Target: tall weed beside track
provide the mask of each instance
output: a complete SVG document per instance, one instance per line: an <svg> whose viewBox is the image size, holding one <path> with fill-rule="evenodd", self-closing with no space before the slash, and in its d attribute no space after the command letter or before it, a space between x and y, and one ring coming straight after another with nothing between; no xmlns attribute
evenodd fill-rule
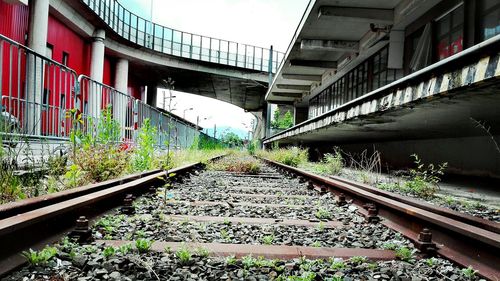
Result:
<svg viewBox="0 0 500 281"><path fill-rule="evenodd" d="M294 167L298 167L299 165L304 164L308 162L308 153L307 149L303 149L298 147L293 147L289 148L281 148L270 150L261 150L256 153L259 157L262 157Z"/></svg>

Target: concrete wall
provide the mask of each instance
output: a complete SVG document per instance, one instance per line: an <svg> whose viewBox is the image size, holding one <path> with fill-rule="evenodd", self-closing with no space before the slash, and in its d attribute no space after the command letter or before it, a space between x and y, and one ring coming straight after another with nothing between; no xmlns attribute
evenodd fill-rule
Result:
<svg viewBox="0 0 500 281"><path fill-rule="evenodd" d="M488 137L463 137L461 138L448 138L434 139L393 141L366 143L344 144L338 145L342 150L354 154L358 154L367 149L370 154L375 150L380 152L384 168L388 167L391 169L402 169L414 167L413 162L412 154L417 154L425 164L430 163L438 164L446 162L448 163L447 173L455 174L481 176L500 178L500 153L497 149L494 141ZM333 151L332 145L328 143L322 143L311 146L309 151L311 159L316 160L320 158L322 154ZM500 136L496 135L495 140L500 143Z"/></svg>

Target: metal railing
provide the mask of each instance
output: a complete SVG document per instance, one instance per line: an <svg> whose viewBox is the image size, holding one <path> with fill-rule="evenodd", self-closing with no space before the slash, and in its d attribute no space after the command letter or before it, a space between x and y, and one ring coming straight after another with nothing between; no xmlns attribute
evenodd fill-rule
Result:
<svg viewBox="0 0 500 281"><path fill-rule="evenodd" d="M189 148L200 133L195 126L173 116L102 83L95 81L84 75L77 76L75 71L55 61L40 55L32 50L0 34L0 138L4 141L12 141L18 137L67 141L73 128L77 127L87 134L96 134L105 111L109 106L111 118L119 123L119 141L128 143L135 142L138 130L143 126L145 119L150 119L150 124L156 128L157 136L157 146L164 147L168 144L174 148ZM77 120L76 115L82 116Z"/></svg>
<svg viewBox="0 0 500 281"><path fill-rule="evenodd" d="M99 16L109 27L122 37L138 45L163 53L176 56L255 70L269 72L270 67L272 73L276 73L279 66L284 57L284 53L276 51L272 51L272 56L270 49L198 35L177 30L160 25L138 16L126 9L119 3L115 0L81 0ZM272 64L269 63L271 57Z"/></svg>
<svg viewBox="0 0 500 281"><path fill-rule="evenodd" d="M71 119L66 117L66 112L74 107L74 96L77 80L75 71L59 63L39 54L28 48L0 34L0 94L1 98L0 113L0 135L32 137L61 138L66 138L71 128Z"/></svg>

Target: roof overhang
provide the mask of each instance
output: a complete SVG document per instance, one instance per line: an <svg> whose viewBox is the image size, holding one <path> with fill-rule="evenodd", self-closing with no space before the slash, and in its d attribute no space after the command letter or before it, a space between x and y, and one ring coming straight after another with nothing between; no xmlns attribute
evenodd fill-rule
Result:
<svg viewBox="0 0 500 281"><path fill-rule="evenodd" d="M436 4L436 1L424 0L311 0L308 5L294 35L283 60L266 95L266 100L271 103L293 102L298 105L306 103L314 90L337 74L362 60L376 48L380 48L380 40L388 41L391 31L403 31L408 24L414 21Z"/></svg>

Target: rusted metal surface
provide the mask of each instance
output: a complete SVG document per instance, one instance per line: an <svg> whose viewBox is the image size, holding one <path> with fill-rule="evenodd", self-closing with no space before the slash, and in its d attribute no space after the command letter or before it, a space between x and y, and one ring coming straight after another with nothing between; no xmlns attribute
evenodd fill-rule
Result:
<svg viewBox="0 0 500 281"><path fill-rule="evenodd" d="M20 265L26 261L18 253L29 248L39 248L49 243L56 241L74 227L77 218L84 216L90 219L95 218L113 208L121 205L126 194L131 193L136 195L150 191L150 187L164 184L164 180L159 178L167 174L174 173L179 177L203 166L201 163L194 163L166 171L157 172L153 171L140 175L138 179L132 180L121 184L122 179L111 181L114 185L108 182L104 186L96 185L87 186L84 193L78 190L53 197L57 199L40 200L39 199L19 204L14 215L0 220L0 238L2 249L0 253L0 276ZM11 207L3 210L15 210ZM212 160L222 157L216 156ZM28 210L20 213L19 210ZM37 208L33 206L42 206ZM132 178L138 175L133 175Z"/></svg>
<svg viewBox="0 0 500 281"><path fill-rule="evenodd" d="M298 205L276 204L266 204L254 203L240 202L218 201L185 201L169 200L171 201L167 201L167 205L184 204L186 204L192 206L202 206L207 205L211 206L220 205L229 205L229 203L234 206L244 206L253 207L274 208L292 208L296 209L303 208L309 208L310 206L302 205Z"/></svg>
<svg viewBox="0 0 500 281"><path fill-rule="evenodd" d="M371 260L391 260L395 259L395 253L389 250L367 249L337 248L331 248L295 246L269 245L228 244L216 243L195 243L173 242L154 242L151 249L158 252L164 252L166 248L175 251L182 247L186 247L194 249L204 248L208 250L211 256L234 256L238 258L249 255L256 257L261 256L270 259L291 259L304 257L311 259L326 259L332 257L347 259L356 256L364 256ZM124 245L133 243L133 241L113 240L101 240L96 242L111 246L118 247Z"/></svg>
<svg viewBox="0 0 500 281"><path fill-rule="evenodd" d="M479 275L491 280L500 280L500 254L500 237L498 233L469 224L470 220L461 220L462 216L445 216L450 212L442 212L434 213L430 208L421 208L416 204L412 205L396 197L391 198L380 192L374 192L370 189L360 187L343 181L321 176L276 162L265 159L264 160L276 167L290 171L298 175L305 177L311 181L318 187L322 185L328 187L330 191L338 194L342 193L360 207L359 212L367 216L368 211L361 207L367 203L375 204L379 215L382 219L381 223L401 233L412 241L417 242L419 233L426 227L432 232L433 240L437 247L437 254L447 258L463 266L471 265L477 270Z"/></svg>
<svg viewBox="0 0 500 281"><path fill-rule="evenodd" d="M332 179L346 183L385 197L393 199L407 204L413 206L438 214L454 219L497 233L500 233L500 224L484 219L476 217L463 213L452 210L451 209L433 205L424 201L409 197L404 196L391 192L383 190L361 183L356 182L336 176L331 176Z"/></svg>
<svg viewBox="0 0 500 281"><path fill-rule="evenodd" d="M294 219L283 219L261 218L239 217L226 217L204 216L173 215L165 216L165 220L183 221L206 222L226 222L248 224L266 224L295 226L318 227L319 221L300 220ZM322 221L322 226L326 228L333 228L338 227L343 225L343 223L339 221Z"/></svg>
<svg viewBox="0 0 500 281"><path fill-rule="evenodd" d="M120 184L126 183L162 171L158 169L142 173L138 173L117 179L110 180L63 191L18 201L0 205L0 219L7 218L19 214L60 202L98 191Z"/></svg>
<svg viewBox="0 0 500 281"><path fill-rule="evenodd" d="M264 194L255 194L237 193L228 193L226 194L232 197L237 197L256 198L273 198L292 199L311 199L316 198L318 197L306 195L284 195Z"/></svg>

